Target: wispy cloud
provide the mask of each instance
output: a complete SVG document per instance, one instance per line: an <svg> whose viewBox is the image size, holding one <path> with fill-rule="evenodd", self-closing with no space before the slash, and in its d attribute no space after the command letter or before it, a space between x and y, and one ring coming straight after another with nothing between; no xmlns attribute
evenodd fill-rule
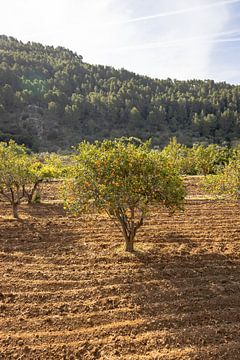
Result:
<svg viewBox="0 0 240 360"><path fill-rule="evenodd" d="M237 38L230 38L220 39L216 39L210 42L218 43L220 43L223 42L221 43L228 42L238 42L240 41L240 37L235 37Z"/></svg>
<svg viewBox="0 0 240 360"><path fill-rule="evenodd" d="M142 21L154 19L164 17L179 15L188 13L201 11L216 7L238 3L240 3L240 0L221 0L223 1L218 1L213 3L200 5L201 6L196 6L192 7L184 8L177 10L164 12L156 14L145 16L138 17L134 18L126 19L117 23L119 24L124 24ZM110 22L105 25L107 25L118 24L116 23L118 22Z"/></svg>
<svg viewBox="0 0 240 360"><path fill-rule="evenodd" d="M145 43L140 45L132 45L125 47L121 47L114 49L111 51L140 50L150 49L161 48L165 48L179 46L184 46L189 43L198 41L199 42L207 42L214 43L228 41L236 41L236 38L221 39L217 39L218 37L230 35L236 35L240 34L240 28L238 29L234 29L234 30L215 33L199 36L191 37L179 38L174 40L149 43Z"/></svg>

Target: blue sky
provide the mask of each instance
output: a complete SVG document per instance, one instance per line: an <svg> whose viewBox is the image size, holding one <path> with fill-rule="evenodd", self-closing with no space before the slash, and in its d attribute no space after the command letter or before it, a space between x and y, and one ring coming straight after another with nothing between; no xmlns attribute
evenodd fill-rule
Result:
<svg viewBox="0 0 240 360"><path fill-rule="evenodd" d="M136 72L158 78L197 79L210 79L240 84L240 0L40 0L13 0L1 2L1 12L0 33L13 36L25 42L30 41L40 42L47 45L64 46L82 55L85 61L96 64L112 65L117 68L123 67Z"/></svg>

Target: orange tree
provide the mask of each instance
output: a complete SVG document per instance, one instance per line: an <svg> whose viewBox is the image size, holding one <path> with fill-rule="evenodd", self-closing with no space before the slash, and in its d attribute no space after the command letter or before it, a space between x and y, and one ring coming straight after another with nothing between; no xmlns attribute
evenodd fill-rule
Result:
<svg viewBox="0 0 240 360"><path fill-rule="evenodd" d="M31 157L27 154L27 150L24 146L16 144L12 139L9 143L1 142L0 145L0 193L5 199L11 203L14 218L18 218L18 207L25 195L24 190L24 186L28 183L29 179L29 168L31 164Z"/></svg>
<svg viewBox="0 0 240 360"><path fill-rule="evenodd" d="M61 159L57 154L45 154L40 157L39 155L31 155L32 160L28 168L28 180L24 187L24 194L27 199L28 203L29 204L33 203L36 199L36 197L39 193L40 183L47 182L60 177L64 170Z"/></svg>
<svg viewBox="0 0 240 360"><path fill-rule="evenodd" d="M220 170L224 167L224 165L228 163L230 154L230 150L228 148L219 146L215 144L211 144L207 146L201 145L195 145L192 149L193 157L196 169L198 174L206 175L215 173Z"/></svg>
<svg viewBox="0 0 240 360"><path fill-rule="evenodd" d="M208 193L225 197L238 200L240 199L240 157L232 160L230 162L224 169L222 172L216 175L210 175L205 178L202 182L203 187Z"/></svg>
<svg viewBox="0 0 240 360"><path fill-rule="evenodd" d="M18 145L12 140L8 143L4 142L0 142L0 193L1 197L8 201L12 206L13 218L19 218L18 209L23 200L27 199L28 203L31 203L35 196L41 182L46 181L59 176L63 170L61 160L56 154L53 154L46 156L41 160L35 155L29 153L24 145Z"/></svg>
<svg viewBox="0 0 240 360"><path fill-rule="evenodd" d="M176 137L173 137L170 141L168 145L163 148L162 152L161 152L163 157L165 157L169 165L169 166L173 167L181 174L195 175L196 173L195 164L195 160L193 155L193 151L185 145L178 143Z"/></svg>
<svg viewBox="0 0 240 360"><path fill-rule="evenodd" d="M108 140L91 144L87 142L83 142L78 146L74 161L74 165L66 187L66 207L76 215L83 212L100 211L106 211L109 216L114 220L121 230L125 241L125 249L130 252L134 250L134 242L135 236L138 230L142 225L148 208L150 204L163 205L171 211L182 208L185 192L182 182L179 176L173 168L167 166L166 160L157 152L150 149L149 142L143 143L137 140L121 138L112 141Z"/></svg>

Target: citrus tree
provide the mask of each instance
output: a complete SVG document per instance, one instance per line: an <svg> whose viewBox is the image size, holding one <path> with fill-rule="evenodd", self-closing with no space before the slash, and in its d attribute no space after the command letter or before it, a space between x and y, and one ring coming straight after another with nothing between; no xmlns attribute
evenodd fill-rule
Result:
<svg viewBox="0 0 240 360"><path fill-rule="evenodd" d="M115 222L121 230L125 241L125 249L130 252L134 250L134 241L137 231L143 224L144 218L150 204L163 205L171 211L182 208L185 192L182 182L180 178L173 168L167 166L166 160L156 151L150 149L148 142L144 143L130 139L121 138L112 141L108 140L91 144L87 142L83 142L78 146L71 175L66 185L66 205L68 209L76 215L83 212L96 211L100 212L105 211Z"/></svg>
<svg viewBox="0 0 240 360"><path fill-rule="evenodd" d="M59 178L62 174L63 170L62 162L60 158L57 154L45 154L41 156L37 155L32 155L32 161L28 169L28 180L24 187L24 193L26 197L29 204L31 204L35 199L37 194L40 190L40 183L50 181L53 179Z"/></svg>
<svg viewBox="0 0 240 360"><path fill-rule="evenodd" d="M206 175L215 173L219 171L219 169L222 169L229 159L229 149L215 144L211 144L207 146L205 146L201 144L202 145L195 145L192 149L195 166L197 173L206 176Z"/></svg>
<svg viewBox="0 0 240 360"><path fill-rule="evenodd" d="M162 154L166 159L169 165L170 166L175 168L181 174L185 174L192 175L196 174L195 163L195 162L192 149L188 148L184 145L178 143L176 137L173 137L170 141L168 145L164 147L163 151L162 149Z"/></svg>
<svg viewBox="0 0 240 360"><path fill-rule="evenodd" d="M31 164L31 159L27 152L26 148L24 146L16 144L13 140L8 143L2 142L0 144L0 193L5 199L11 203L14 218L18 218L18 207L25 195L24 192L24 186L28 183L29 179L29 167Z"/></svg>
<svg viewBox="0 0 240 360"><path fill-rule="evenodd" d="M216 195L224 196L230 198L240 200L240 158L236 158L227 165L222 172L216 175L210 175L205 178L202 183L203 188L209 193Z"/></svg>

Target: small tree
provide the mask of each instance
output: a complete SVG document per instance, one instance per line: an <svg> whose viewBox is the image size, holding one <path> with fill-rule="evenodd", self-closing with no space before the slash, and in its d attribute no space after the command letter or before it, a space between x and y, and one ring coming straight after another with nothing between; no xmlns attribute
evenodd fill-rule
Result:
<svg viewBox="0 0 240 360"><path fill-rule="evenodd" d="M12 207L13 213L14 218L19 218L18 213L18 207L25 195L24 192L24 187L27 183L29 179L29 173L28 169L31 163L30 156L28 155L25 147L17 144L11 140L8 144L4 142L0 142L0 194L11 203Z"/></svg>
<svg viewBox="0 0 240 360"><path fill-rule="evenodd" d="M166 159L169 166L173 167L181 174L187 175L192 175L196 173L194 157L193 156L193 151L186 146L178 143L176 137L172 137L174 138L171 138L169 144L162 149L162 154Z"/></svg>
<svg viewBox="0 0 240 360"><path fill-rule="evenodd" d="M194 146L192 150L196 169L198 173L199 174L203 174L204 176L215 173L224 167L224 165L228 162L229 158L229 150L228 148L219 146L215 144L211 144L207 146L202 145Z"/></svg>
<svg viewBox="0 0 240 360"><path fill-rule="evenodd" d="M29 205L35 200L36 195L39 191L40 184L45 181L50 181L55 178L58 178L61 174L63 170L62 164L61 160L59 156L55 154L48 154L41 156L32 155L32 161L28 169L29 172L28 181L24 186L24 193L26 197Z"/></svg>
<svg viewBox="0 0 240 360"><path fill-rule="evenodd" d="M157 151L151 150L148 142L144 143L137 142L135 144L129 139L120 138L113 141L106 140L101 143L97 142L93 144L86 142L81 143L78 148L72 173L72 178L68 180L66 202L67 208L75 214L95 210L100 211L106 211L110 217L118 224L124 237L126 251L133 251L134 247L134 241L137 231L142 226L149 204L163 205L171 211L182 208L185 191L181 180L173 168L168 167L166 162Z"/></svg>
<svg viewBox="0 0 240 360"><path fill-rule="evenodd" d="M216 175L209 175L202 181L202 185L205 191L212 194L217 195L223 196L234 199L239 200L240 198L240 159L234 159L224 168L223 172Z"/></svg>

